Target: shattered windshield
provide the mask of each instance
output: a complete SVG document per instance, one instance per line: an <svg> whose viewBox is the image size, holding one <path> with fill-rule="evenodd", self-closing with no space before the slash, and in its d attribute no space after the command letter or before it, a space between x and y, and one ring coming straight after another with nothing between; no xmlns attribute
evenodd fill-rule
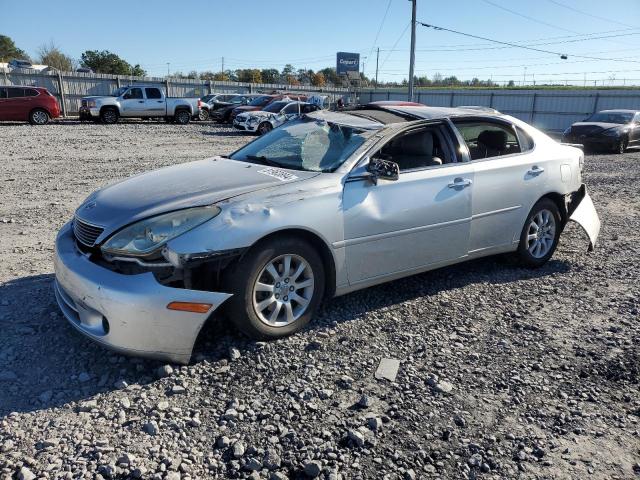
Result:
<svg viewBox="0 0 640 480"><path fill-rule="evenodd" d="M231 159L293 169L320 172L330 172L335 170L351 156L374 132L307 117L288 123L281 127L273 130L242 148L231 155Z"/></svg>

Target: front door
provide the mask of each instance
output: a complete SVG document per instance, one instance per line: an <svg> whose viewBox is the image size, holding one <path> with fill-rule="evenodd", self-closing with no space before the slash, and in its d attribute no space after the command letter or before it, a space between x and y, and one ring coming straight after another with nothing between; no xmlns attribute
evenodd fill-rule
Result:
<svg viewBox="0 0 640 480"><path fill-rule="evenodd" d="M146 116L146 110L145 101L142 88L137 87L133 87L123 94L121 101L121 116L126 117L135 117Z"/></svg>
<svg viewBox="0 0 640 480"><path fill-rule="evenodd" d="M375 184L364 176L364 166L357 167L347 179L343 192L344 242L349 281L351 285L393 275L423 270L427 267L466 256L468 249L473 187L473 165L458 161L448 128L443 124L436 124L401 133L372 155L396 162L400 167L400 177L394 181L380 180Z"/></svg>

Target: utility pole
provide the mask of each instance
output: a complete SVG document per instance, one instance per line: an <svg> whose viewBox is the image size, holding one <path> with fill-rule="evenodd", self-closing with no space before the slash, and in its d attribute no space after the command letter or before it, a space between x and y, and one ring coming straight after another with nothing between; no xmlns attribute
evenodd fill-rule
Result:
<svg viewBox="0 0 640 480"><path fill-rule="evenodd" d="M415 40L416 20L416 16L417 0L410 0L412 4L411 37L410 58L409 78L408 91L408 100L413 102L414 92L414 74L415 52Z"/></svg>
<svg viewBox="0 0 640 480"><path fill-rule="evenodd" d="M170 62L167 62L167 79L170 75Z"/></svg>
<svg viewBox="0 0 640 480"><path fill-rule="evenodd" d="M222 71L222 76L223 80L225 78L224 75L224 56L222 56L222 68L221 73Z"/></svg>
<svg viewBox="0 0 640 480"><path fill-rule="evenodd" d="M376 66L375 83L375 87L373 88L377 89L378 83L378 72L379 54L380 50L378 46L377 50L376 61Z"/></svg>

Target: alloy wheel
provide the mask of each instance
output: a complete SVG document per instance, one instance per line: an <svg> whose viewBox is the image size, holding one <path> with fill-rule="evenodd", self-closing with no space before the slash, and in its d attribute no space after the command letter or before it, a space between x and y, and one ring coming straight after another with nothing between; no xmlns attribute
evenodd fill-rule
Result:
<svg viewBox="0 0 640 480"><path fill-rule="evenodd" d="M527 234L527 251L535 258L541 258L548 254L552 247L555 239L556 225L556 221L552 212L546 209L542 209L535 214L528 227Z"/></svg>
<svg viewBox="0 0 640 480"><path fill-rule="evenodd" d="M38 110L32 114L32 118L34 122L35 123L39 125L43 125L47 123L48 121L48 117L47 113L41 110Z"/></svg>
<svg viewBox="0 0 640 480"><path fill-rule="evenodd" d="M282 327L293 323L305 313L313 297L314 291L314 275L310 263L300 256L292 254L285 254L277 257L268 262L262 269L255 282L252 293L253 305L256 314L260 321L272 327Z"/></svg>

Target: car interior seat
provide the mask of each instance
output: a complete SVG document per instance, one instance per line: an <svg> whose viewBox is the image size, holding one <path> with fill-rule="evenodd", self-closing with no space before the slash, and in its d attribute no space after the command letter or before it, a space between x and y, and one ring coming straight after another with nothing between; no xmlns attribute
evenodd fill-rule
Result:
<svg viewBox="0 0 640 480"><path fill-rule="evenodd" d="M484 158L502 155L507 149L507 133L502 130L484 130L478 135L477 142L477 155L472 155L472 158Z"/></svg>
<svg viewBox="0 0 640 480"><path fill-rule="evenodd" d="M420 132L406 135L395 141L392 147L392 157L393 161L399 164L401 170L408 170L412 169L438 165L442 165L442 159L434 155L434 137L432 132L428 131Z"/></svg>

